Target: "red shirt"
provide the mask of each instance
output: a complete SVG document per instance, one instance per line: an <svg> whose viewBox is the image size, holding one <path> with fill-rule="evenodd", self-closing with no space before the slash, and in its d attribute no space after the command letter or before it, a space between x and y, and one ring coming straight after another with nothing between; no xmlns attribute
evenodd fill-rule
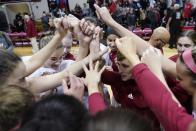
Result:
<svg viewBox="0 0 196 131"><path fill-rule="evenodd" d="M177 103L173 100L171 95L166 88L159 80L148 68L145 64L137 64L132 70L132 74L135 79L135 80L138 85L138 87L144 97L146 102L153 112L154 112L166 131L187 131L189 125L193 120L192 116L187 114L187 113L183 107L179 107Z"/></svg>
<svg viewBox="0 0 196 131"><path fill-rule="evenodd" d="M116 12L117 7L115 2L112 2L108 8L109 8L109 12L112 14Z"/></svg>
<svg viewBox="0 0 196 131"><path fill-rule="evenodd" d="M95 114L98 112L106 109L106 105L104 101L103 96L102 97L101 93L98 92L96 93L91 94L88 98L89 109L90 113Z"/></svg>
<svg viewBox="0 0 196 131"><path fill-rule="evenodd" d="M118 68L116 64L115 59L117 59L117 51L112 51L109 53L109 57L112 63L112 67L113 71L114 71L118 72Z"/></svg>
<svg viewBox="0 0 196 131"><path fill-rule="evenodd" d="M38 36L37 35L36 26L35 28L35 24L30 18L30 20L25 22L26 26L26 30L27 36L30 38Z"/></svg>
<svg viewBox="0 0 196 131"><path fill-rule="evenodd" d="M135 80L122 81L120 74L116 72L113 72L105 70L103 73L101 78L103 83L106 84L111 85L111 86L115 100L119 103L120 103L122 107L126 108L135 109L148 118L152 120L153 120L154 123L153 123L156 128L157 126L157 131L160 130L160 126L153 112L149 109L147 104L144 98L138 89L138 86Z"/></svg>
<svg viewBox="0 0 196 131"><path fill-rule="evenodd" d="M75 60L74 56L70 53L66 53L65 55L64 53L63 60L74 60L75 62Z"/></svg>
<svg viewBox="0 0 196 131"><path fill-rule="evenodd" d="M184 18L190 18L190 13L193 6L191 3L186 3L184 9Z"/></svg>
<svg viewBox="0 0 196 131"><path fill-rule="evenodd" d="M177 62L177 60L179 56L180 55L176 54L172 56L169 58L169 59L175 62Z"/></svg>

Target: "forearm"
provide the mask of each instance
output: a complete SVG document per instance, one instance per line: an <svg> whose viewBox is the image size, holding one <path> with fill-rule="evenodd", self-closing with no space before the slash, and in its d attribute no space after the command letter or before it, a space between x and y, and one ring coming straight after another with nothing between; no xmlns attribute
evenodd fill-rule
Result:
<svg viewBox="0 0 196 131"><path fill-rule="evenodd" d="M133 70L132 69L132 74L134 78L135 79L139 89L144 97L149 106L153 111L154 112L161 123L167 131L181 131L187 130L188 125L189 125L192 120L192 117L186 113L185 109L180 106L179 104L174 101L171 95L165 87L159 80L156 76L154 76L144 64L140 64L136 66L135 66ZM181 119L181 121L178 120Z"/></svg>
<svg viewBox="0 0 196 131"><path fill-rule="evenodd" d="M26 81L29 81L30 85L30 90L31 90L35 93L41 93L47 91L51 89L53 89L61 85L63 78L68 75L66 71L64 71L50 75L43 76L35 78L32 78Z"/></svg>
<svg viewBox="0 0 196 131"><path fill-rule="evenodd" d="M81 41L79 41L79 51L77 57L77 61L79 61L86 57L89 53L89 46L84 47L82 46L81 45L81 44L84 45L85 43ZM89 43L86 43L86 46L88 44L89 45Z"/></svg>
<svg viewBox="0 0 196 131"><path fill-rule="evenodd" d="M43 48L31 57L30 60L29 60L25 63L26 67L27 70L26 75L27 76L34 72L34 71L45 63L45 62L51 55L57 47L57 46L61 44L62 37L60 35L56 34L50 42Z"/></svg>
<svg viewBox="0 0 196 131"><path fill-rule="evenodd" d="M136 35L132 32L122 26L115 21L114 20L110 22L108 26L109 26L113 29L122 37L127 36L127 37L131 37L134 43L136 43L137 47L137 52L140 53L138 54L142 56L143 53L149 46L147 42L138 36Z"/></svg>
<svg viewBox="0 0 196 131"><path fill-rule="evenodd" d="M77 76L81 74L83 71L83 67L82 69L83 62L86 66L89 62L89 57L88 56L86 57L85 58L70 65L66 70Z"/></svg>
<svg viewBox="0 0 196 131"><path fill-rule="evenodd" d="M161 62L162 66L162 69L165 75L166 74L168 76L169 76L174 79L178 78L177 77L176 67L176 63L169 59L164 56L162 58L162 64Z"/></svg>

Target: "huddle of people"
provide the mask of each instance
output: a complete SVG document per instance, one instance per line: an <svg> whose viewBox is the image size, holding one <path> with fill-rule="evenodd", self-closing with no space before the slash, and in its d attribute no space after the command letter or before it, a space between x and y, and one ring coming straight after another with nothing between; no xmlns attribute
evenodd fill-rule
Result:
<svg viewBox="0 0 196 131"><path fill-rule="evenodd" d="M190 31L183 33L177 40L177 46L178 54L169 58L165 57L162 48L169 41L170 35L168 31L162 27L155 29L149 41L144 40L119 24L112 18L107 8L95 5L97 16L116 33L108 35L107 42L110 49L100 47L104 46L100 42L102 30L97 24L95 19L85 18L81 20L72 15L54 19L53 23L56 29L54 35L43 39L42 48L28 59L23 61L15 53L0 50L0 84L0 130L5 131L66 131L107 131L111 130L116 131L160 131L163 129L166 131L196 131L195 113L196 109L196 98L194 97L196 85L196 32ZM76 58L67 66L66 54L62 54L65 47L69 50L71 37L73 35L79 40L79 51ZM105 95L103 91L103 84L110 85L115 100L121 107L111 108L106 102ZM50 69L52 73L35 73L42 69Z"/></svg>

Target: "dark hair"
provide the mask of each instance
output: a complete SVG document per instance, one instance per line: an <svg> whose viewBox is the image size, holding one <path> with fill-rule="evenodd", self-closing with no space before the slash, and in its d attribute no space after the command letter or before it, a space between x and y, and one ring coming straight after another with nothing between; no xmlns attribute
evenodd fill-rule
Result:
<svg viewBox="0 0 196 131"><path fill-rule="evenodd" d="M89 17L84 17L85 21L88 21L92 23L96 26L100 26L99 25L98 19L94 17L91 17L87 16Z"/></svg>
<svg viewBox="0 0 196 131"><path fill-rule="evenodd" d="M191 76L194 81L196 81L196 73L195 73L188 68L186 64L185 64L183 59L181 54L180 59L180 60L187 68L189 76ZM192 52L192 56L195 66L196 64L196 46L194 47L193 48L191 52Z"/></svg>
<svg viewBox="0 0 196 131"><path fill-rule="evenodd" d="M20 131L71 131L81 131L85 130L85 126L88 121L89 116L87 110L82 103L78 101L78 100L71 96L63 95L55 95L44 99L35 104L29 109L24 117L22 122Z"/></svg>
<svg viewBox="0 0 196 131"><path fill-rule="evenodd" d="M3 131L7 131L17 126L19 123L23 115L23 114L30 105L34 100L34 95L28 90L27 89L16 86L5 86L7 87L0 88L0 130Z"/></svg>
<svg viewBox="0 0 196 131"><path fill-rule="evenodd" d="M5 84L8 78L15 69L17 66L19 62L21 62L20 56L19 58L15 53L6 51L7 50L0 49L0 81L1 85Z"/></svg>
<svg viewBox="0 0 196 131"><path fill-rule="evenodd" d="M92 118L93 119L89 122L88 131L153 131L156 129L153 129L151 122L145 118L140 114L135 111L128 109L116 108L112 108L98 113Z"/></svg>
<svg viewBox="0 0 196 131"><path fill-rule="evenodd" d="M187 37L192 41L193 41L195 47L196 43L196 32L191 30L187 31L185 31L180 34L178 38L179 39L181 37Z"/></svg>

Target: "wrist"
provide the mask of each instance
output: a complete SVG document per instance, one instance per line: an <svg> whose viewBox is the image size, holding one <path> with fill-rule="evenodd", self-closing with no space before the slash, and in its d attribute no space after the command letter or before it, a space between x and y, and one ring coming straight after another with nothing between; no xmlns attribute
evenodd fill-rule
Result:
<svg viewBox="0 0 196 131"><path fill-rule="evenodd" d="M67 33L62 33L64 34L57 32L59 31L56 32L54 37L61 39L63 39L65 37Z"/></svg>
<svg viewBox="0 0 196 131"><path fill-rule="evenodd" d="M54 37L57 39L61 40L64 36L63 35L59 33L55 33Z"/></svg>
<svg viewBox="0 0 196 131"><path fill-rule="evenodd" d="M89 83L88 86L88 90L90 96L91 94L99 92L98 84L94 83Z"/></svg>

